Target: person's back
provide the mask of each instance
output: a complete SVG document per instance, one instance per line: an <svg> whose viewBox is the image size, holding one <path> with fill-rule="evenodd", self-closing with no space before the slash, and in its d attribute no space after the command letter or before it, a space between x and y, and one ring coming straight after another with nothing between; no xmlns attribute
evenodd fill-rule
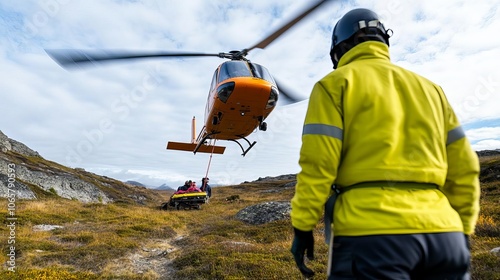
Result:
<svg viewBox="0 0 500 280"><path fill-rule="evenodd" d="M305 251L311 258L314 244L312 230L321 216L325 202L325 231L329 232L331 221L334 225L334 238L330 240L331 277L341 276L345 279L427 279L431 277L442 279L466 279L470 256L463 236L473 234L479 210L479 166L477 158L441 88L425 78L391 63L389 57L389 33L371 10L355 9L338 21L333 31L331 55L335 70L319 81L313 88L304 124L299 163L302 169L297 176L296 192L292 200L291 218L295 233L292 249L296 263L303 275L310 276L314 273L303 264ZM329 199L332 183L335 187L335 194Z"/></svg>
<svg viewBox="0 0 500 280"><path fill-rule="evenodd" d="M445 126L446 121L452 117L445 96L438 86L424 78L390 63L388 46L380 42L367 41L356 46L341 59L342 66L319 82L338 106L342 106L344 141L348 146L343 147L343 159L337 180L338 184L346 186L362 181L380 179L380 172L386 174L387 180L406 181L422 181L442 184L446 176L446 158L445 145L449 127ZM398 172L403 168L413 169L416 173L412 174ZM351 83L354 79L359 83Z"/></svg>
<svg viewBox="0 0 500 280"><path fill-rule="evenodd" d="M343 153L336 183L339 187L377 181L406 182L428 183L440 186L444 185L447 173L446 143L449 130L454 127L447 127L448 119L456 120L440 87L428 80L412 72L390 63L388 47L385 43L369 41L357 45L342 57L338 69L319 82L329 96L339 98L337 106L341 106L344 124ZM437 189L433 192L413 192L411 196L403 200L407 204L402 206L400 196L408 196L408 190L395 186L390 198L380 189L354 189L339 198L337 209L343 210L336 212L335 234L350 234L354 227L357 234L374 234L388 230L399 233L421 231L462 230L461 221L455 210L450 207L445 196ZM382 203L393 211L377 211ZM342 93L327 91L342 87ZM365 213L361 218L355 216L361 210ZM425 224L413 222L416 220L426 220ZM363 81L355 84L348 82L353 80ZM404 213L405 219L401 221L401 213ZM397 203L398 207L390 207ZM372 207L374 211L367 211Z"/></svg>

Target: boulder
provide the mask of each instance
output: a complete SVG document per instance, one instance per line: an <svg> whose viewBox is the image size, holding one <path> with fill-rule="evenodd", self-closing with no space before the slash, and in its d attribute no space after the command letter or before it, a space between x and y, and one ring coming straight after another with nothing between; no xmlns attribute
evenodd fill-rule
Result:
<svg viewBox="0 0 500 280"><path fill-rule="evenodd" d="M258 225L280 220L284 220L289 219L290 216L291 206L290 202L276 201L271 201L250 206L245 208L241 210L236 214L236 218L246 223L254 225Z"/></svg>
<svg viewBox="0 0 500 280"><path fill-rule="evenodd" d="M492 253L492 254L497 256L500 257L500 247L497 247L495 248L491 250L490 249L490 253Z"/></svg>

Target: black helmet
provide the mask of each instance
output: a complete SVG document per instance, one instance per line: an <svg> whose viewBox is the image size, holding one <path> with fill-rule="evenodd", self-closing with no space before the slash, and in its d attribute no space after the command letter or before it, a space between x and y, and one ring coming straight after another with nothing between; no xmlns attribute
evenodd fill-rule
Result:
<svg viewBox="0 0 500 280"><path fill-rule="evenodd" d="M335 69L337 68L338 62L343 54L344 54L350 49L359 43L370 40L380 41L386 43L389 47L389 39L390 35L388 33L392 34L392 30L386 30L380 21L378 15L374 12L368 9L359 8L350 11L343 16L337 23L334 28L332 36L332 42L330 54ZM353 40L355 34L359 32L363 30L363 34L358 41ZM347 44L341 44L344 42L350 42ZM334 57L336 53L337 58Z"/></svg>

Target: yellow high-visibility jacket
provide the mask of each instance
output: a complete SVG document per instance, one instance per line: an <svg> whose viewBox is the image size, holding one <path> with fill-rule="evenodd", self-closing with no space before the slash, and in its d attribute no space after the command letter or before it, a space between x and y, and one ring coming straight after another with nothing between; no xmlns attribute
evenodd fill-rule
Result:
<svg viewBox="0 0 500 280"><path fill-rule="evenodd" d="M338 68L316 83L312 91L304 124L299 163L302 169L297 176L296 192L292 200L291 223L298 230L309 231L314 229L323 212L324 205L331 193L331 185L334 184L340 188L366 182L373 182L373 187L354 188L339 195L334 210L334 234L342 236L452 232L473 233L479 210L479 162L441 88L432 82L390 62L388 45L379 42L369 41L357 45L341 57ZM435 184L439 188L427 189L398 188L396 182L409 182Z"/></svg>

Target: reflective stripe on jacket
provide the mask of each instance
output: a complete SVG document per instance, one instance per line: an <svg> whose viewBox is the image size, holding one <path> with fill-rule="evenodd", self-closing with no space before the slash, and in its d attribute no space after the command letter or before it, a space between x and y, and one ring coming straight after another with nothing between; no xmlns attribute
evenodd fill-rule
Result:
<svg viewBox="0 0 500 280"><path fill-rule="evenodd" d="M462 231L468 234L473 233L479 210L479 165L476 153L471 148L441 88L427 79L391 63L387 44L370 41L359 44L341 58L338 68L316 83L312 91L304 124L299 162L301 170L297 177L296 193L292 200L292 225L301 230L307 231L313 229L321 217L323 206L330 194L333 182L340 188L364 182L387 182L386 186L350 190L339 196L334 212L335 219L334 228L335 235L355 236L359 235ZM391 182L416 182L435 184L440 188L433 190L417 190L396 188Z"/></svg>

